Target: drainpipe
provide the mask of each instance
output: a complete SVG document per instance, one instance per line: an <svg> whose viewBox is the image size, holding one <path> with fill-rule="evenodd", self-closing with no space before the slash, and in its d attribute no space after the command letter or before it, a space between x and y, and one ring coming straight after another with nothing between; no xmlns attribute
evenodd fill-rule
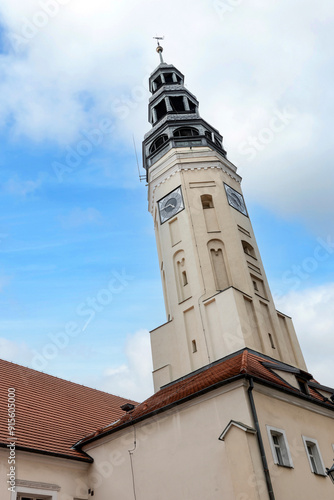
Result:
<svg viewBox="0 0 334 500"><path fill-rule="evenodd" d="M248 394L252 413L258 442L264 471L267 488L270 500L275 500L273 489L267 462L261 433L254 401L253 395L252 393L254 386L252 377L249 377L249 383Z"/></svg>

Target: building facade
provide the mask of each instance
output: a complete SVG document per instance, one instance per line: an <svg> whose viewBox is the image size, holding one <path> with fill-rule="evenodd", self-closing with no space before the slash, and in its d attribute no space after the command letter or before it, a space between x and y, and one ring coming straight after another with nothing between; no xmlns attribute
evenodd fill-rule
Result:
<svg viewBox="0 0 334 500"><path fill-rule="evenodd" d="M291 319L276 310L247 210L236 167L227 159L220 132L200 117L198 99L184 86L184 76L177 68L164 62L158 45L161 61L150 78L149 120L152 126L143 141L143 161L147 173L149 210L153 216L166 311L167 322L151 332L155 394L140 404L77 385L6 362L1 362L1 412L0 485L3 498L14 500L90 500L120 499L171 500L217 500L331 500L334 489L325 469L331 466L334 452L334 390L318 383L308 372ZM7 415L7 396L8 386L26 397L18 399L17 417L20 422L13 446L16 453L14 486L11 492ZM41 410L36 421L30 416L36 405Z"/></svg>

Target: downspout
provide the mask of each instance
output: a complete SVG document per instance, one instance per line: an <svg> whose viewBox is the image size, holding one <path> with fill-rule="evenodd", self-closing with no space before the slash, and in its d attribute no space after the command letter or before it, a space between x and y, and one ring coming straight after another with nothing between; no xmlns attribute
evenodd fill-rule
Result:
<svg viewBox="0 0 334 500"><path fill-rule="evenodd" d="M267 462L261 433L254 400L252 392L254 387L253 378L249 377L249 383L248 394L253 418L258 442L264 471L267 488L270 500L275 500L273 489Z"/></svg>
<svg viewBox="0 0 334 500"><path fill-rule="evenodd" d="M134 474L133 459L133 455L136 450L137 446L137 436L135 424L133 424L134 438L133 449L128 450L129 455L130 459L131 472L132 480L133 491L134 499L135 500L137 499L136 490L135 478ZM130 417L132 421L132 417L130 413Z"/></svg>

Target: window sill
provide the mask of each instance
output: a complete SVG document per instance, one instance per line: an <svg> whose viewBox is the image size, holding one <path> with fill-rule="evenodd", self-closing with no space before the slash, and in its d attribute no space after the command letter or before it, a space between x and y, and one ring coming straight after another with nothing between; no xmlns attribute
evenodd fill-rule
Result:
<svg viewBox="0 0 334 500"><path fill-rule="evenodd" d="M269 299L268 299L262 295L260 294L256 291L254 291L254 293L255 295L263 300L264 300L269 303L270 302Z"/></svg>
<svg viewBox="0 0 334 500"><path fill-rule="evenodd" d="M190 296L188 297L183 300L177 303L180 305L187 301L188 300L192 298L192 296Z"/></svg>

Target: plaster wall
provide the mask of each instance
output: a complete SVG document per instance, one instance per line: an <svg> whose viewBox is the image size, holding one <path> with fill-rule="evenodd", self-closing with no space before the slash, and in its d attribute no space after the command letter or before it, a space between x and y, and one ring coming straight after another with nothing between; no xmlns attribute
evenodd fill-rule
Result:
<svg viewBox="0 0 334 500"><path fill-rule="evenodd" d="M39 498L49 498L53 500L72 500L75 498L88 499L88 491L86 479L90 464L71 460L51 457L34 453L29 453L16 451L16 493L34 494ZM9 472L8 457L8 453L7 449L0 449L0 497L4 500L16 500L15 493L8 492L7 475Z"/></svg>
<svg viewBox="0 0 334 500"><path fill-rule="evenodd" d="M258 474L261 482L262 471L258 470L259 456L256 439L243 439L245 432L240 429L232 430L238 438L224 441L217 439L231 419L236 419L248 425L252 425L245 388L239 382L204 395L117 433L91 446L87 446L86 450L94 459L89 481L94 490L94 500L103 500L107 498L121 498L127 500L133 499L135 490L137 499L156 500L168 500L172 498L186 500L203 500L203 498L231 500L238 498L240 488L236 483L231 470L235 467L236 453L238 453L238 470L240 475L244 472L251 475ZM267 500L265 496L255 496L251 498ZM255 456L255 467L251 460L250 456Z"/></svg>
<svg viewBox="0 0 334 500"><path fill-rule="evenodd" d="M311 470L302 437L303 436L317 440L322 458L325 466L330 467L333 462L334 422L334 412L273 390L257 386L257 390L253 392L271 476L276 500L294 500L298 499L309 500L331 500L334 495L333 484L327 476L314 474ZM268 434L266 426L271 426L285 431L293 463L293 468L284 467L275 464L270 446Z"/></svg>

